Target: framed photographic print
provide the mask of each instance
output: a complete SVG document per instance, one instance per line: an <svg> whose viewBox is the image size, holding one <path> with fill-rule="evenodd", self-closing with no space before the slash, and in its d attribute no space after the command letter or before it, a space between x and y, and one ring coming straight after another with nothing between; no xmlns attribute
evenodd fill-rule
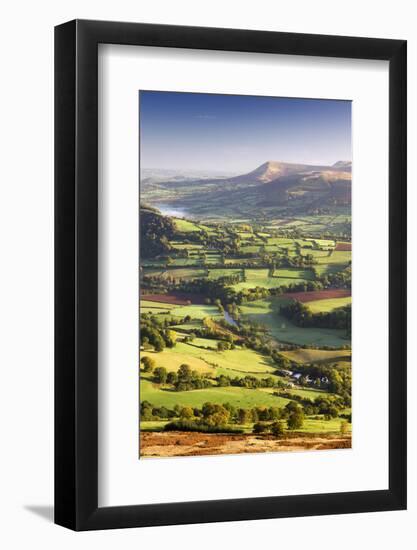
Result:
<svg viewBox="0 0 417 550"><path fill-rule="evenodd" d="M406 508L406 41L77 20L55 27L56 284L55 443L55 523L76 530L84 530L392 510Z"/></svg>

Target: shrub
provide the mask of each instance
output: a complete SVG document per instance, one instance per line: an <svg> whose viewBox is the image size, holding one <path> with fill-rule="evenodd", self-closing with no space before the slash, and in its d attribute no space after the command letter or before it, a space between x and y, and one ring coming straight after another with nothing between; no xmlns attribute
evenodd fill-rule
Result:
<svg viewBox="0 0 417 550"><path fill-rule="evenodd" d="M271 426L271 432L275 437L280 438L284 436L285 432L284 426L283 422L276 421L278 422L273 422Z"/></svg>

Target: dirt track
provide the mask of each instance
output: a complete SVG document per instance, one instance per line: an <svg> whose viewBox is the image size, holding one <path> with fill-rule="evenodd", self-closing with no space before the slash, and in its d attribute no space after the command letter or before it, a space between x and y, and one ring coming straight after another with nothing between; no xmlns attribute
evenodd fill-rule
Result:
<svg viewBox="0 0 417 550"><path fill-rule="evenodd" d="M224 454L254 453L263 452L320 450L331 449L342 449L351 448L351 435L319 434L313 436L309 434L301 434L288 437L279 440L271 436L218 434L210 434L190 432L142 432L140 439L140 445L141 457L160 457L193 456Z"/></svg>

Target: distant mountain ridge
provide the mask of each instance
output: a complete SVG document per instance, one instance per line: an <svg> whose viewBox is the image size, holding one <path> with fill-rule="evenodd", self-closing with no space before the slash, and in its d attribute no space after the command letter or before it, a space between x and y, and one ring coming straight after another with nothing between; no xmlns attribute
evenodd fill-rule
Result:
<svg viewBox="0 0 417 550"><path fill-rule="evenodd" d="M332 165L312 165L287 163L272 161L268 161L253 171L239 179L240 184L244 179L252 183L256 180L259 185L256 190L256 204L263 207L272 206L279 206L298 207L302 209L336 206L348 206L351 202L351 161L338 161Z"/></svg>
<svg viewBox="0 0 417 550"><path fill-rule="evenodd" d="M316 165L300 164L277 161L267 161L249 173L229 178L225 181L232 182L242 183L246 181L251 183L256 182L266 183L274 180L280 177L298 173L324 171L351 171L351 162L347 161L338 161L332 165Z"/></svg>
<svg viewBox="0 0 417 550"><path fill-rule="evenodd" d="M158 181L151 184L143 180L141 191L146 202L157 205L163 203L182 208L191 213L215 212L227 206L235 208L263 208L274 207L285 208L290 212L306 213L324 209L335 211L339 207L351 207L351 177L352 165L350 161L340 160L331 165L315 165L291 163L278 161L267 161L248 173L232 177L189 180Z"/></svg>

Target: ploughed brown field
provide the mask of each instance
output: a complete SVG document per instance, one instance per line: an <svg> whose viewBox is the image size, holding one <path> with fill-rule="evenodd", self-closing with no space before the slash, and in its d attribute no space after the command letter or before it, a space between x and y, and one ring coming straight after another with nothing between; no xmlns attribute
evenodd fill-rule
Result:
<svg viewBox="0 0 417 550"><path fill-rule="evenodd" d="M337 243L335 250L338 251L351 251L352 249L352 247L351 243Z"/></svg>
<svg viewBox="0 0 417 550"><path fill-rule="evenodd" d="M141 458L152 457L199 456L207 455L253 453L262 452L322 450L335 449L351 449L351 435L327 434L303 434L303 433L288 435L281 439L277 439L270 435L256 435L212 434L193 432L141 432L140 439Z"/></svg>
<svg viewBox="0 0 417 550"><path fill-rule="evenodd" d="M190 302L193 304L204 304L204 296L197 294L175 293L169 294L141 294L140 298L143 300L165 303L175 305L186 305Z"/></svg>
<svg viewBox="0 0 417 550"><path fill-rule="evenodd" d="M283 296L297 300L303 303L320 300L339 298L347 297L351 296L351 289L329 289L325 290L302 292L295 292L283 294Z"/></svg>

